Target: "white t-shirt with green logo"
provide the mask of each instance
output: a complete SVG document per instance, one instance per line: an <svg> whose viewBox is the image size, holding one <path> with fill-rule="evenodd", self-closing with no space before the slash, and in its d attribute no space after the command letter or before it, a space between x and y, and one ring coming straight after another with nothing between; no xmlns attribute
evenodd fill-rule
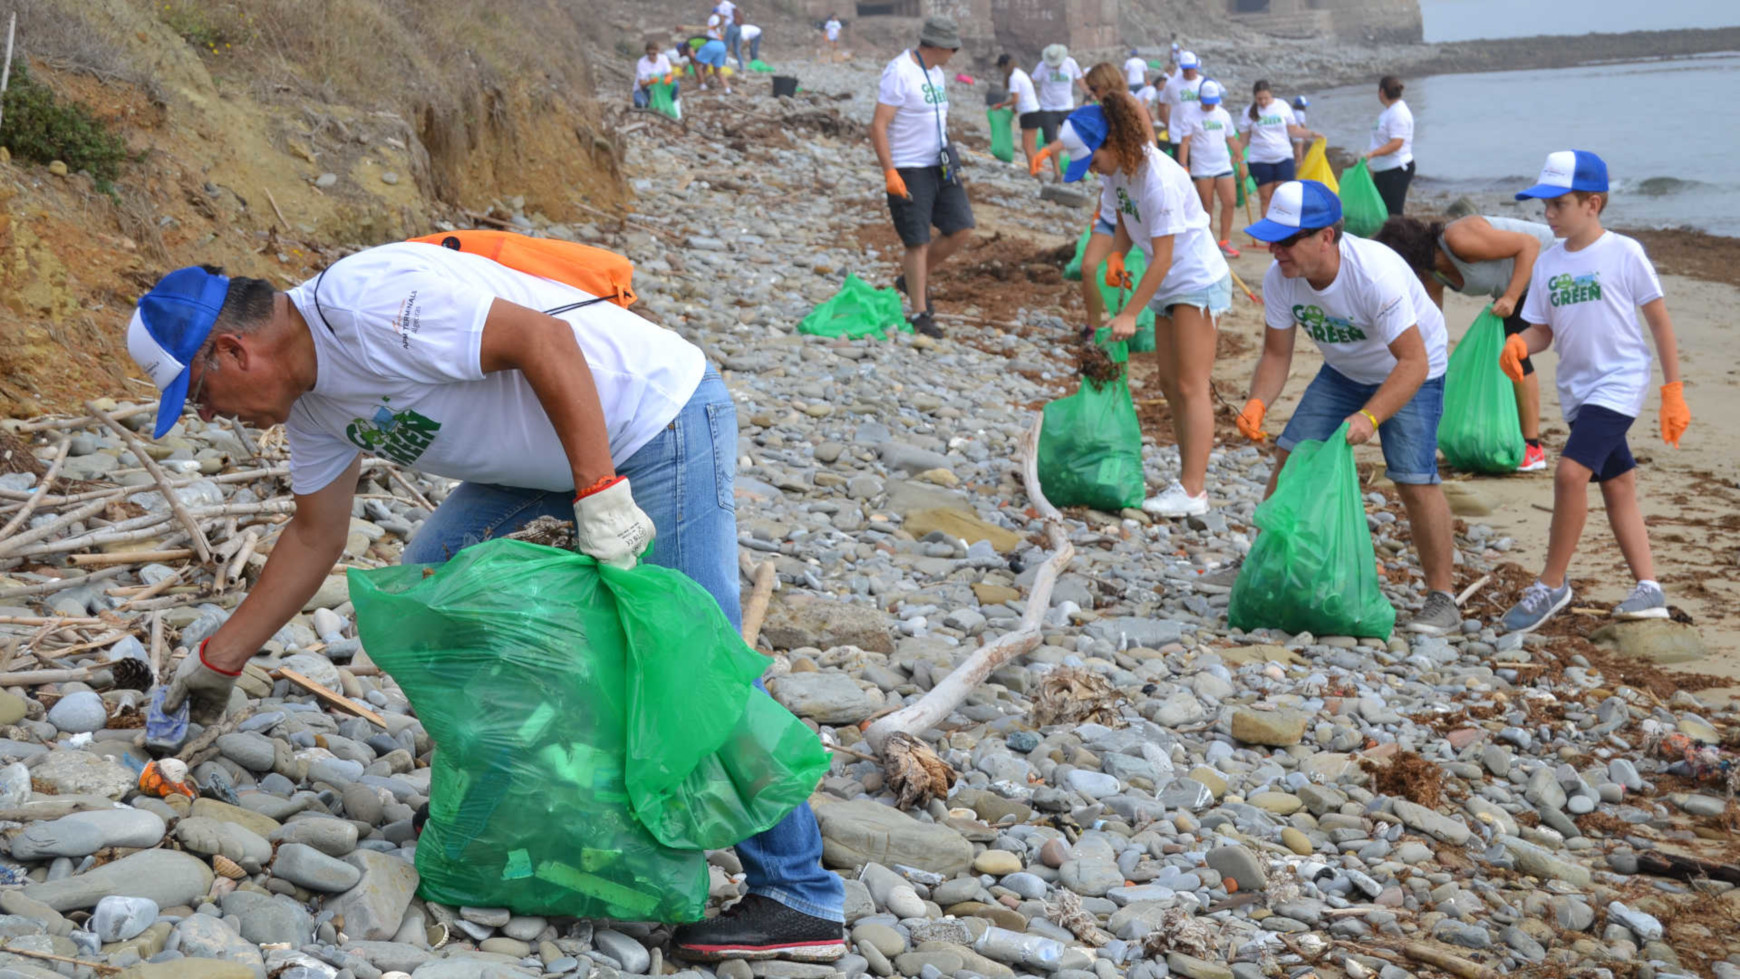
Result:
<svg viewBox="0 0 1740 979"><path fill-rule="evenodd" d="M1185 79L1182 71L1167 82L1162 92L1162 100L1169 106L1168 139L1175 146L1182 142L1183 131L1189 124L1199 102L1199 90L1206 77L1199 72L1196 80Z"/></svg>
<svg viewBox="0 0 1740 979"><path fill-rule="evenodd" d="M1272 99L1267 107L1256 109L1257 118L1253 122L1249 107L1237 115L1236 122L1238 132L1249 134L1250 139L1246 162L1273 164L1293 159L1292 141L1288 129L1289 125L1304 125L1296 119L1295 111L1285 102L1279 99Z"/></svg>
<svg viewBox="0 0 1740 979"><path fill-rule="evenodd" d="M1204 291L1226 277L1230 269L1209 231L1210 220L1188 175L1178 163L1151 144L1145 146L1145 164L1134 176L1121 170L1102 180L1101 216L1117 215L1136 246L1151 260L1153 256L1153 238L1174 235L1172 264L1149 306L1162 309L1178 298Z"/></svg>
<svg viewBox="0 0 1740 979"><path fill-rule="evenodd" d="M1016 68L1011 71L1009 82L1009 90L1016 100L1014 109L1017 116L1039 111L1039 104L1034 84L1030 76L1022 69Z"/></svg>
<svg viewBox="0 0 1740 979"><path fill-rule="evenodd" d="M1630 237L1608 231L1586 248L1572 252L1561 242L1542 252L1536 260L1522 316L1530 324L1545 324L1553 330L1553 348L1558 356L1555 378L1565 420L1574 422L1581 407L1592 403L1634 418L1642 409L1651 381L1652 352L1637 314L1638 308L1664 296L1658 276L1642 245Z"/></svg>
<svg viewBox="0 0 1740 979"><path fill-rule="evenodd" d="M1217 105L1197 111L1188 123L1183 135L1189 138L1189 173L1192 178L1215 177L1233 170L1231 154L1226 140L1234 133L1232 119L1222 107Z"/></svg>
<svg viewBox="0 0 1740 979"><path fill-rule="evenodd" d="M1447 363L1447 335L1443 315L1404 260L1386 245L1344 234L1339 246L1341 264L1335 280L1320 293L1304 278L1285 278L1278 263L1272 263L1264 278L1265 319L1270 328L1285 330L1300 326L1316 341L1327 365L1359 384L1376 385L1385 381L1398 363L1388 347L1411 327L1419 327L1428 355L1428 380L1444 375Z"/></svg>
<svg viewBox="0 0 1740 979"><path fill-rule="evenodd" d="M916 60L913 51L907 50L889 62L882 72L877 100L878 104L892 106L897 110L887 130L893 166L897 168L932 167L939 166L947 120L948 98L944 73L940 67L926 70Z"/></svg>
<svg viewBox="0 0 1740 979"><path fill-rule="evenodd" d="M550 420L520 371L482 372L480 355L483 326L496 298L543 311L591 297L575 288L510 269L484 257L421 243L393 243L353 254L288 292L307 324L319 359L315 387L295 401L286 425L294 493L317 492L340 475L360 451L429 473L462 480L553 491L573 491L572 468ZM589 366L602 409L613 461L620 465L673 420L697 389L706 366L703 352L685 340L610 302L558 315L570 324Z"/></svg>
<svg viewBox="0 0 1740 979"><path fill-rule="evenodd" d="M1069 111L1075 107L1075 80L1085 78L1084 73L1073 57L1066 57L1058 67L1052 68L1042 61L1030 75L1038 88L1040 108L1047 111Z"/></svg>

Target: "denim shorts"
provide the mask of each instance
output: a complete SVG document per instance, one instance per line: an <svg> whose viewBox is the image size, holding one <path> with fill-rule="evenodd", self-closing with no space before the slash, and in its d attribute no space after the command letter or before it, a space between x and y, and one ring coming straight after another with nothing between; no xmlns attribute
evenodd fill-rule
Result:
<svg viewBox="0 0 1740 979"><path fill-rule="evenodd" d="M1584 405L1578 410L1577 419L1570 424L1570 434L1561 451L1562 456L1591 470L1590 482L1605 482L1623 475L1637 467L1625 437L1635 418L1599 405Z"/></svg>
<svg viewBox="0 0 1740 979"><path fill-rule="evenodd" d="M1251 176L1259 186L1275 183L1291 181L1295 179L1295 160L1288 159L1276 163L1248 162L1248 170Z"/></svg>
<svg viewBox="0 0 1740 979"><path fill-rule="evenodd" d="M1100 215L1096 220L1092 233L1102 235L1111 236L1115 236L1115 223Z"/></svg>
<svg viewBox="0 0 1740 979"><path fill-rule="evenodd" d="M1441 482L1437 466L1437 432L1443 411L1444 377L1427 380L1409 402L1377 428L1386 464L1386 476L1397 484L1431 485ZM1348 417L1361 410L1381 385L1357 383L1325 364L1310 384L1276 445L1289 453L1299 442L1324 440L1330 437Z"/></svg>
<svg viewBox="0 0 1740 979"><path fill-rule="evenodd" d="M1230 178L1234 176L1234 171L1230 169L1226 171L1210 175L1199 175L1191 174L1192 181L1207 180L1218 180L1222 178Z"/></svg>
<svg viewBox="0 0 1740 979"><path fill-rule="evenodd" d="M1192 306L1216 317L1228 311L1232 304L1232 282L1230 272L1208 288L1167 295L1157 295L1148 306L1159 315L1170 317L1174 306Z"/></svg>

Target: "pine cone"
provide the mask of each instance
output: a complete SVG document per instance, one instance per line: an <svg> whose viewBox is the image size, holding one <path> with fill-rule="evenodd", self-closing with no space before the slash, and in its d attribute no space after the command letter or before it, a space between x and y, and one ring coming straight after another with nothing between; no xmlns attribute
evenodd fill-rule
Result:
<svg viewBox="0 0 1740 979"><path fill-rule="evenodd" d="M139 659L129 657L117 660L109 665L117 688L145 691L150 689L153 679L150 665Z"/></svg>

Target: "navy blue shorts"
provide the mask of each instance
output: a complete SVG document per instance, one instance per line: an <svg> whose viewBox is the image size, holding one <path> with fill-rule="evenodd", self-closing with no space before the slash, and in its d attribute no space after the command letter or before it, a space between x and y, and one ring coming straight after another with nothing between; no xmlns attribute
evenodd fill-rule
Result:
<svg viewBox="0 0 1740 979"><path fill-rule="evenodd" d="M1289 159L1275 163L1248 162L1248 170L1251 176L1259 186L1296 180L1295 160Z"/></svg>
<svg viewBox="0 0 1740 979"><path fill-rule="evenodd" d="M1637 467L1628 445L1626 435L1635 418L1598 405L1583 405L1570 426L1570 435L1561 451L1562 456L1592 470L1591 482L1605 482L1623 475Z"/></svg>

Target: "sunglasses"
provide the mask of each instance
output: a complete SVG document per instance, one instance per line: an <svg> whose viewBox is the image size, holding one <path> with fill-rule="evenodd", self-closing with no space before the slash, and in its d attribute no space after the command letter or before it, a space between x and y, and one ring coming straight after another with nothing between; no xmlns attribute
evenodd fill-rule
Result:
<svg viewBox="0 0 1740 979"><path fill-rule="evenodd" d="M1291 248L1316 234L1323 229L1304 229L1286 238L1270 243L1275 247Z"/></svg>

